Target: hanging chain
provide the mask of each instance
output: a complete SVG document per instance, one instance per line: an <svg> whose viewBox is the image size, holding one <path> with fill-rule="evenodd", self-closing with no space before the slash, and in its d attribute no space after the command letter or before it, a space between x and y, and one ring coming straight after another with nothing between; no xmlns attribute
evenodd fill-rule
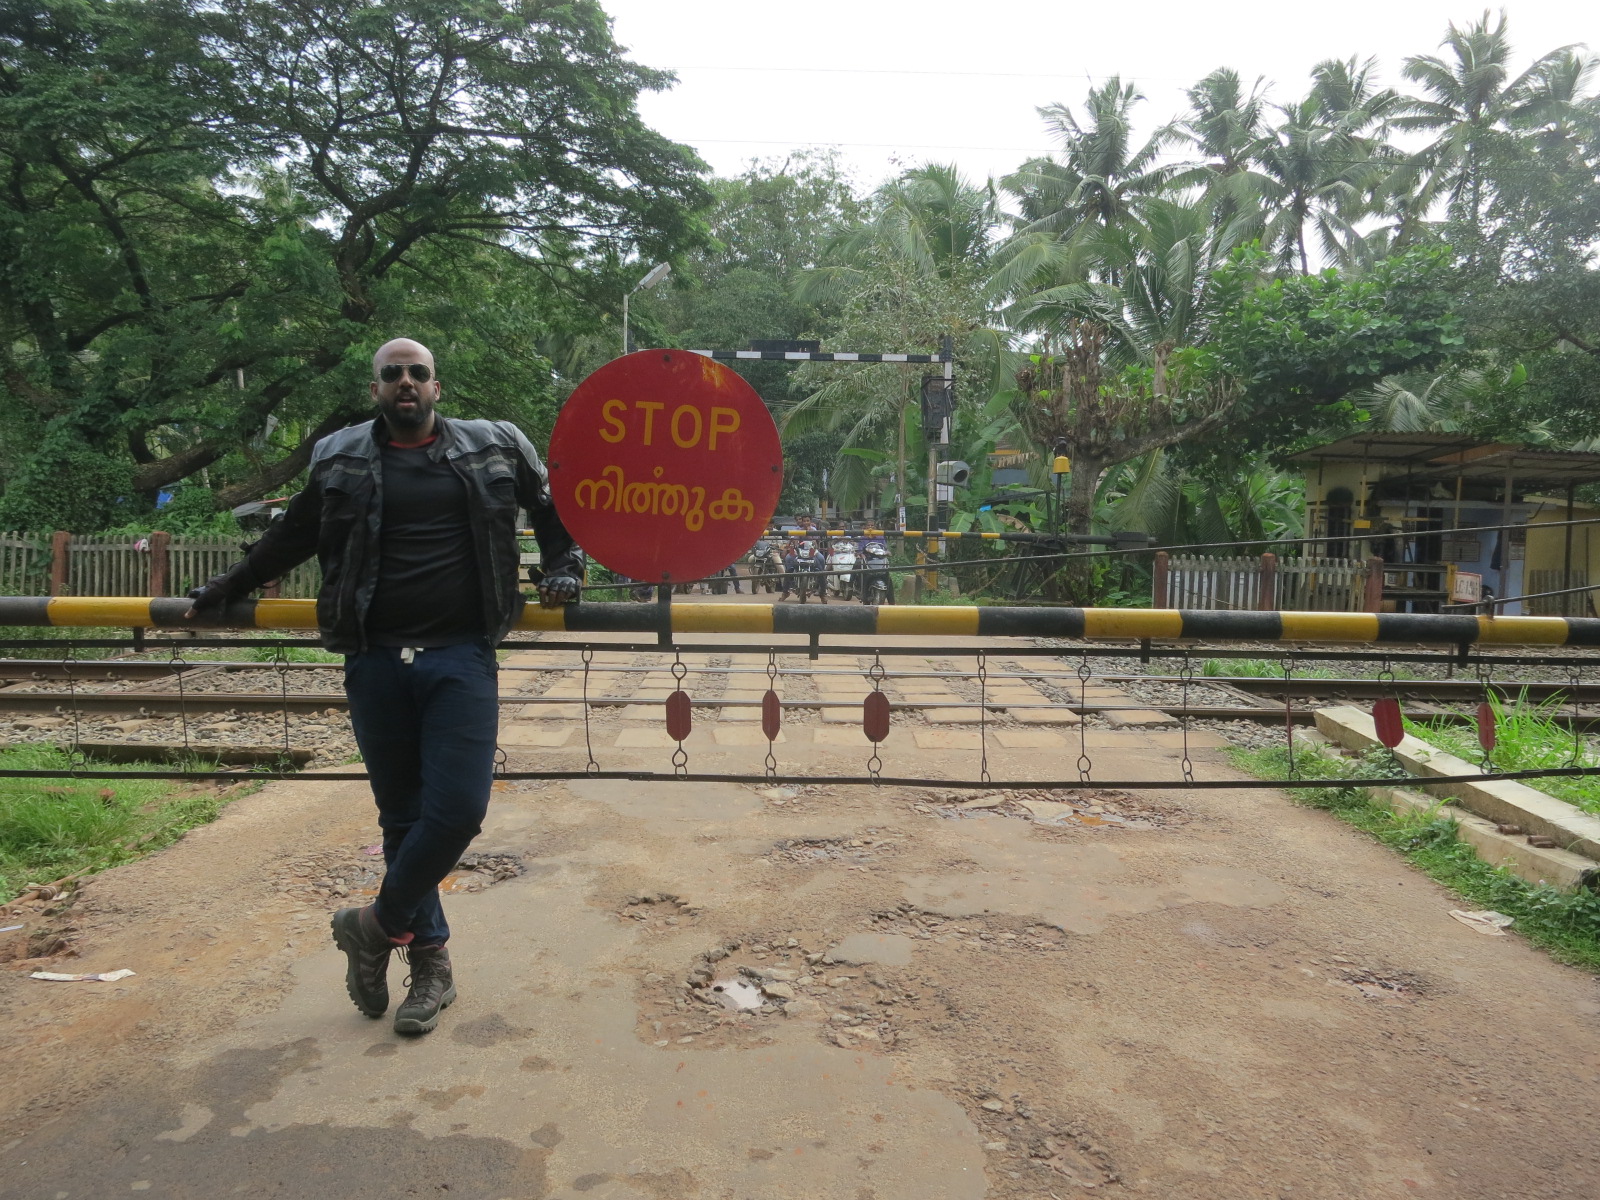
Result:
<svg viewBox="0 0 1600 1200"><path fill-rule="evenodd" d="M1581 663L1574 663L1569 670L1569 699L1571 710L1571 725L1573 733L1573 740L1569 765L1575 767L1585 765L1583 761L1585 755L1582 729L1583 725L1580 697L1583 680Z"/></svg>
<svg viewBox="0 0 1600 1200"><path fill-rule="evenodd" d="M67 683L70 716L72 723L72 741L68 756L69 769L75 777L87 764L87 759L81 748L81 732L79 707L76 692L75 667L75 645L69 640L66 645L62 661L63 673Z"/></svg>
<svg viewBox="0 0 1600 1200"><path fill-rule="evenodd" d="M274 665L279 677L281 709L282 757L285 771L294 763L290 740L289 700L287 682L289 671L287 649L280 643L274 647Z"/></svg>
<svg viewBox="0 0 1600 1200"><path fill-rule="evenodd" d="M1487 707L1493 715L1495 707L1495 699L1493 689L1493 662L1486 656L1479 658L1475 666L1475 672L1481 688L1481 704ZM1481 757L1479 767L1484 774L1492 774L1495 768L1492 751L1483 745L1483 733L1480 727L1479 732ZM1479 724L1483 710L1480 706Z"/></svg>
<svg viewBox="0 0 1600 1200"><path fill-rule="evenodd" d="M980 780L985 783L989 783L991 778L988 766L987 751L987 706L986 683L987 679L986 654L980 652L977 657L977 675L980 692Z"/></svg>
<svg viewBox="0 0 1600 1200"><path fill-rule="evenodd" d="M170 664L174 672L178 695L180 721L184 750L187 757L191 749L190 731L187 707L186 687L184 678L188 665L182 655L181 642L175 639L171 644L170 655Z"/></svg>
<svg viewBox="0 0 1600 1200"><path fill-rule="evenodd" d="M586 647L581 653L581 660L583 669L581 678L582 688L582 701L585 745L587 760L585 770L587 775L599 774L600 767L593 754L590 721L589 685L593 651Z"/></svg>
<svg viewBox="0 0 1600 1200"><path fill-rule="evenodd" d="M1091 780L1092 762L1087 753L1087 686L1092 673L1086 649L1077 671L1080 684L1079 730L1080 734L1080 753L1076 765L1081 783L1087 783Z"/></svg>
<svg viewBox="0 0 1600 1200"><path fill-rule="evenodd" d="M1179 671L1179 676L1181 683L1181 709L1180 722L1182 741L1182 757L1180 765L1184 782L1194 783L1194 773L1189 744L1189 705L1190 685L1194 675L1193 663L1189 651L1185 649Z"/></svg>
<svg viewBox="0 0 1600 1200"><path fill-rule="evenodd" d="M778 765L775 755L775 738L768 737L768 749L764 762L764 774L769 779L775 779ZM769 686L768 691L775 695L778 672L775 650L769 650L769 657L766 670ZM765 725L765 698L763 698L763 728Z"/></svg>
<svg viewBox="0 0 1600 1200"><path fill-rule="evenodd" d="M675 650L674 660L670 669L670 673L675 682L675 691L683 691L682 685L687 675L687 669L682 661L681 650ZM682 741L678 741L671 757L674 775L687 775L688 755L684 749Z"/></svg>
<svg viewBox="0 0 1600 1200"><path fill-rule="evenodd" d="M1298 778L1293 719L1294 715L1292 689L1293 676L1296 665L1294 652L1285 652L1283 663L1284 693L1284 722L1287 763L1287 777L1292 780Z"/></svg>
<svg viewBox="0 0 1600 1200"><path fill-rule="evenodd" d="M880 692L887 673L881 661L881 655L875 652L873 662L867 673L873 692ZM870 781L876 785L879 781L883 764L878 749L879 743L873 741L871 755L867 763L867 770Z"/></svg>

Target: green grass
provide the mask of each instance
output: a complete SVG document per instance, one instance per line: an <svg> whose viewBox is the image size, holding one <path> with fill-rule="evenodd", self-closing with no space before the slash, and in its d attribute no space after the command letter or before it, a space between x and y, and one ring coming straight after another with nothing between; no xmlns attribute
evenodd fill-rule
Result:
<svg viewBox="0 0 1600 1200"><path fill-rule="evenodd" d="M1285 674L1283 660L1255 659L1208 659L1202 660L1201 676L1216 677L1282 678ZM1294 675L1300 678L1337 678L1337 673L1325 668L1307 668L1296 665Z"/></svg>
<svg viewBox="0 0 1600 1200"><path fill-rule="evenodd" d="M345 655L314 647L292 646L280 647L257 646L239 648L239 661L250 661L270 664L276 662L280 652L286 661L298 662L339 663L344 661Z"/></svg>
<svg viewBox="0 0 1600 1200"><path fill-rule="evenodd" d="M1489 699L1496 716L1497 743L1491 759L1498 770L1516 771L1589 765L1589 743L1575 744L1573 733L1555 719L1562 707L1558 699L1534 704L1523 695L1509 704L1494 695ZM1425 722L1406 722L1408 732L1470 762L1479 762L1484 755L1477 738L1476 725L1449 724L1438 720ZM1567 801L1589 813L1600 815L1600 776L1594 777L1557 777L1526 781L1548 794Z"/></svg>
<svg viewBox="0 0 1600 1200"><path fill-rule="evenodd" d="M1202 659L1201 675L1208 677L1283 678L1285 674L1284 659L1240 659ZM1371 677L1371 672L1354 671L1338 668L1304 666L1296 663L1292 674L1297 678L1334 679L1352 677ZM1397 679L1426 678L1401 665L1393 668L1393 673Z"/></svg>
<svg viewBox="0 0 1600 1200"><path fill-rule="evenodd" d="M1505 870L1488 865L1457 837L1457 825L1446 809L1435 809L1432 814L1394 814L1361 786L1359 780L1404 774L1386 751L1373 752L1358 761L1308 748L1296 749L1295 762L1300 775L1352 780L1349 787L1322 789L1287 789L1296 802L1327 811L1396 850L1430 878L1460 895L1473 908L1491 909L1515 918L1512 929L1563 962L1600 974L1600 897L1591 891L1567 892L1549 886L1530 884ZM1234 749L1230 754L1238 766L1262 778L1284 778L1288 774L1288 753L1282 746L1258 750Z"/></svg>
<svg viewBox="0 0 1600 1200"><path fill-rule="evenodd" d="M92 627L0 626L0 640L36 641L43 644L32 647L0 650L0 656L13 659L48 660L61 660L69 655L80 660L108 657L119 651L109 648L75 648L69 645L78 641L120 639L132 648L132 631L127 627Z"/></svg>
<svg viewBox="0 0 1600 1200"><path fill-rule="evenodd" d="M95 872L136 859L174 842L186 831L214 819L236 791L224 796L209 788L199 792L164 780L75 780L66 774L70 764L65 752L49 746L19 746L0 750L0 767L7 769L62 769L62 778L0 778L0 904L12 898L29 882L44 883L68 876ZM140 764L124 764L124 769L138 769Z"/></svg>

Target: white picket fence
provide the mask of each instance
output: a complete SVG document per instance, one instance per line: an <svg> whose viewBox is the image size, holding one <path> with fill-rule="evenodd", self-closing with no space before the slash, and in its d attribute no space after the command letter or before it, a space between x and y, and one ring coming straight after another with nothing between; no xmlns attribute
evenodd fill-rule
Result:
<svg viewBox="0 0 1600 1200"><path fill-rule="evenodd" d="M49 538L17 532L0 533L0 594L16 596L45 595L49 588L51 560Z"/></svg>
<svg viewBox="0 0 1600 1200"><path fill-rule="evenodd" d="M1364 610L1368 571L1367 564L1363 560L1327 558L1281 559L1277 566L1275 609L1288 611L1357 612Z"/></svg>
<svg viewBox="0 0 1600 1200"><path fill-rule="evenodd" d="M75 535L70 543L66 594L82 596L144 596L150 594L150 555L134 548L133 539L119 535Z"/></svg>
<svg viewBox="0 0 1600 1200"><path fill-rule="evenodd" d="M180 596L238 562L243 555L239 539L174 539L170 542L169 555L171 577L170 594ZM313 558L288 572L280 582L279 597L299 599L315 598L320 584L320 567ZM142 594L101 592L96 595Z"/></svg>
<svg viewBox="0 0 1600 1200"><path fill-rule="evenodd" d="M1278 559L1269 604L1262 605L1263 560L1259 557L1195 557L1171 557L1169 567L1169 605L1175 609L1249 611L1264 607L1279 611L1363 611L1368 566L1361 560L1324 558Z"/></svg>
<svg viewBox="0 0 1600 1200"><path fill-rule="evenodd" d="M119 535L73 535L69 543L63 594L83 596L145 596L150 594L152 557L148 539ZM0 594L14 596L41 596L49 593L52 574L52 554L50 534L0 533ZM242 552L239 538L172 538L169 544L169 579L166 594L179 597L240 560ZM320 585L320 568L314 559L291 570L280 583L279 595L285 598L314 598Z"/></svg>

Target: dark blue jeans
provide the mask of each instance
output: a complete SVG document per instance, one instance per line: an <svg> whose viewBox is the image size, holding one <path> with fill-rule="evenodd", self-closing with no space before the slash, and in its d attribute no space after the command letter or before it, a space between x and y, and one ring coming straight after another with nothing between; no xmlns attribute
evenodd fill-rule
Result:
<svg viewBox="0 0 1600 1200"><path fill-rule="evenodd" d="M490 797L499 717L496 658L486 639L455 646L417 651L410 665L403 662L400 647L373 647L345 659L345 681L355 736L365 762L378 811L387 871L376 902L379 922L392 936L412 932L417 945L442 945L450 936L437 887L480 831Z"/></svg>

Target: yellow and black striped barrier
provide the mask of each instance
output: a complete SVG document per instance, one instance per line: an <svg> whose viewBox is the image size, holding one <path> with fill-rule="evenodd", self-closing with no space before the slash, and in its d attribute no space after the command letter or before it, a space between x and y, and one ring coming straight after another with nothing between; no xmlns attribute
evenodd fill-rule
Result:
<svg viewBox="0 0 1600 1200"><path fill-rule="evenodd" d="M551 611L529 604L516 628L524 631L656 634L665 633L1040 637L1097 640L1182 640L1318 643L1537 646L1600 646L1600 618L1292 612L1183 611L1166 609L1091 609L1052 607L901 606L686 603L682 604L582 603ZM0 625L51 627L137 627L167 629L316 629L315 601L274 599L237 600L215 615L191 621L185 617L190 601L172 598L0 597Z"/></svg>
<svg viewBox="0 0 1600 1200"><path fill-rule="evenodd" d="M784 529L767 531L761 538L774 541L784 541L823 538L866 538L893 537L912 539L957 540L981 540L1033 544L1097 545L1130 548L1143 548L1153 545L1153 539L1142 533L1126 532L1104 535L1050 534L1031 532L1002 532L934 530L832 529ZM536 536L536 531L520 528L517 535L527 538Z"/></svg>

